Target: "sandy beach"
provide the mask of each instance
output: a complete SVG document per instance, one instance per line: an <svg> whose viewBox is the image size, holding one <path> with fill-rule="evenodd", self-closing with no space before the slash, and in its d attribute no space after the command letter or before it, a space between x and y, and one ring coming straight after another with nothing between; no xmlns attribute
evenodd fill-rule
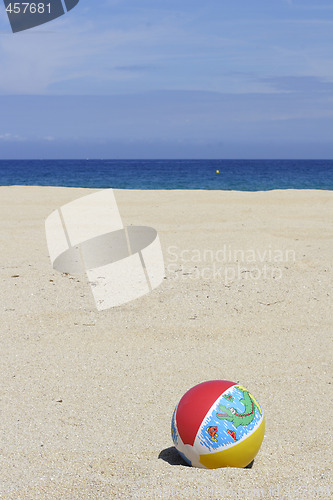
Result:
<svg viewBox="0 0 333 500"><path fill-rule="evenodd" d="M121 306L97 312L86 278L64 275L53 270L49 259L44 227L45 218L55 209L94 190L72 188L0 186L1 371L0 405L0 499L169 499L332 498L331 465L332 436L330 429L332 386L332 332L333 192L316 190L255 192L201 191L114 191L124 224L150 225L158 231L165 261L166 277L158 288L145 296ZM180 398L190 388L204 380L226 379L241 383L254 394L262 406L266 419L265 439L251 469L205 470L186 466L173 447L170 431L171 416Z"/></svg>

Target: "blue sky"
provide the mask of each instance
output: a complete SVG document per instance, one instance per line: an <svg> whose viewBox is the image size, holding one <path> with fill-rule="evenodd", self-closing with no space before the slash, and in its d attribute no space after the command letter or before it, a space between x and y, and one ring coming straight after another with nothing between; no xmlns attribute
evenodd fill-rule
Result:
<svg viewBox="0 0 333 500"><path fill-rule="evenodd" d="M25 32L12 34L2 1L0 12L0 158L298 158L333 158L333 0L204 0L104 0L94 1L80 0L78 6L64 16L45 25Z"/></svg>

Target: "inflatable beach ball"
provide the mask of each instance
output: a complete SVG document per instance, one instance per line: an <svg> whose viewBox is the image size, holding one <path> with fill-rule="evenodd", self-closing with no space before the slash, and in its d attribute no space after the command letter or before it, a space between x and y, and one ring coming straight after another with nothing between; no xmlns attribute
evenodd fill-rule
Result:
<svg viewBox="0 0 333 500"><path fill-rule="evenodd" d="M179 453L188 464L198 467L211 469L225 467L245 467L250 464L258 452L264 437L265 421L261 407L253 395L242 386L231 381L218 380L200 383L186 392L177 405L172 418L171 431L174 444Z"/></svg>

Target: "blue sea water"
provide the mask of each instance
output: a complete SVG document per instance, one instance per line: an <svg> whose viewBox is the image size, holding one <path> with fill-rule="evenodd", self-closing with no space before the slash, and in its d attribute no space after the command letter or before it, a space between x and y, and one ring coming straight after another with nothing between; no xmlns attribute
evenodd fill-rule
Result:
<svg viewBox="0 0 333 500"><path fill-rule="evenodd" d="M333 190L333 160L0 160L0 185L26 185L104 188L143 189L195 189L218 190L262 191L276 189L310 189Z"/></svg>

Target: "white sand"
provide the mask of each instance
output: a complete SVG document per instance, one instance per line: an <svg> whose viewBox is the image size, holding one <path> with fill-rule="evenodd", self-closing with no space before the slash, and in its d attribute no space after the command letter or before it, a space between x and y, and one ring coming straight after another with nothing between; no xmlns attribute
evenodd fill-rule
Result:
<svg viewBox="0 0 333 500"><path fill-rule="evenodd" d="M160 498L165 499L332 498L330 467L332 451L331 424L331 378L333 193L326 191L280 191L252 193L212 191L114 191L124 223L153 226L159 232L167 269L167 279L149 295L119 307L97 313L86 278L74 278L57 273L50 266L44 231L44 221L50 212L63 204L93 191L85 189L27 187L0 187L0 312L1 316L0 445L0 497L6 499L95 499ZM174 407L184 392L197 383L212 379L237 380L252 392L262 405L266 418L266 436L251 469L196 469L185 466L172 447L170 424ZM255 255L255 262L246 261Z"/></svg>

